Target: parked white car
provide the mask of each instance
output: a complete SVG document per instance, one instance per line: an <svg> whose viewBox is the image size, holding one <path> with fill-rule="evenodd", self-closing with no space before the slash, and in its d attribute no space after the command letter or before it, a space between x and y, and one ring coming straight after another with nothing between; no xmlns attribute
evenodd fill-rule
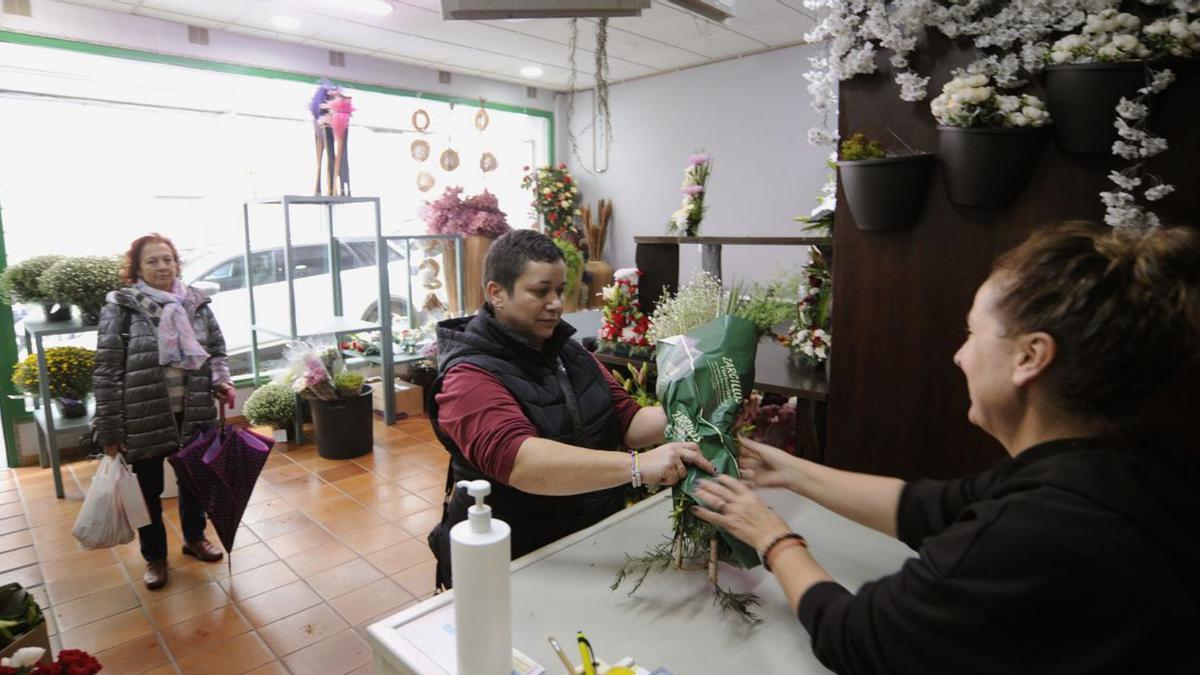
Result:
<svg viewBox="0 0 1200 675"><path fill-rule="evenodd" d="M199 253L184 262L184 281L212 293L212 309L221 326L230 356L248 351L251 339L249 297L246 281L244 249L228 247ZM378 318L378 280L373 242L343 242L339 248L344 316L375 322ZM297 318L302 322L306 318L327 317L333 314L332 283L330 278L326 243L292 245L292 270L295 288ZM286 331L288 326L288 303L283 247L258 249L251 253L251 270L257 323ZM394 317L407 317L408 303L404 296L407 273L403 246L397 242L387 242L389 249L390 314ZM259 332L259 347L280 343L279 338Z"/></svg>

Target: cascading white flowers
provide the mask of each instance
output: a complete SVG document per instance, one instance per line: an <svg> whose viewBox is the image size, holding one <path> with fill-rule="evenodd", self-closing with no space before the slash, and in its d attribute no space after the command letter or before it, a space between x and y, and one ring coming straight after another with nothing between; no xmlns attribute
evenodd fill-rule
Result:
<svg viewBox="0 0 1200 675"><path fill-rule="evenodd" d="M811 69L804 74L814 109L828 120L829 112L836 112L838 82L877 71L876 54L881 49L891 50L890 62L901 101L924 101L929 79L910 69L911 56L924 29L933 29L952 39L969 39L981 55L976 61L954 73L955 78L931 104L931 111L940 123L957 126L991 125L1016 127L1039 126L1048 122L1050 117L1037 97L998 93L1020 87L1049 64L1136 61L1163 55L1190 58L1200 53L1200 0L1139 0L1165 15L1145 24L1134 14L1120 11L1121 0L1015 0L1001 4L988 0L958 0L948 3L932 0L805 0L804 7L817 13L820 20L804 39L827 44L825 54L810 59ZM1148 98L1170 84L1169 71L1161 71L1139 94L1137 101L1123 101L1114 122L1121 137L1113 146L1113 154L1137 163L1111 175L1120 191L1100 194L1107 208L1106 222L1115 226L1146 227L1159 222L1154 214L1139 205L1132 189L1149 185L1142 194L1148 202L1163 198L1175 188L1144 172L1145 160L1166 150L1166 141L1146 130ZM808 132L810 144L836 144L837 137L827 130L815 129ZM1051 37L1071 33L1052 42Z"/></svg>

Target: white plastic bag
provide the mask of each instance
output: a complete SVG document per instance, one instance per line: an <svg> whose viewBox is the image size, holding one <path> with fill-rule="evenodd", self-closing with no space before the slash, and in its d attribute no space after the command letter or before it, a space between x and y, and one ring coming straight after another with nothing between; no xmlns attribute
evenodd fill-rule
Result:
<svg viewBox="0 0 1200 675"><path fill-rule="evenodd" d="M149 512L136 474L132 473L127 463L121 458L120 466L122 473L117 483L117 489L122 509L130 528L135 531L151 523ZM164 462L164 471L169 466L169 462Z"/></svg>
<svg viewBox="0 0 1200 675"><path fill-rule="evenodd" d="M122 507L117 484L122 477L132 475L122 458L106 456L100 460L100 465L87 492L72 533L84 549L106 548L127 543L135 537Z"/></svg>

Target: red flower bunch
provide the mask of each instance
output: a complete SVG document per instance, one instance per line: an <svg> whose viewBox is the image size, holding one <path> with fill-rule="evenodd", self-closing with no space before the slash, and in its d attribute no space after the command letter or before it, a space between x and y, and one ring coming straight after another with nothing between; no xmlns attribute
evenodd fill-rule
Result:
<svg viewBox="0 0 1200 675"><path fill-rule="evenodd" d="M0 675L93 675L102 671L102 666L99 661L85 651L72 649L64 649L59 652L57 661L49 665L39 664L30 669L26 667L20 669L9 666L0 666Z"/></svg>
<svg viewBox="0 0 1200 675"><path fill-rule="evenodd" d="M651 320L641 311L638 297L638 277L643 273L634 267L615 271L613 284L604 288L602 293L605 303L602 313L603 318L598 337L604 348L609 351L649 351L653 346L647 338Z"/></svg>
<svg viewBox="0 0 1200 675"><path fill-rule="evenodd" d="M575 225L575 217L580 214L577 205L579 198L579 190L565 164L560 164L556 167L543 166L533 171L526 167L527 172L522 181L522 189L533 189L534 198L530 205L542 219L545 232L555 239L567 239L578 246L580 235Z"/></svg>

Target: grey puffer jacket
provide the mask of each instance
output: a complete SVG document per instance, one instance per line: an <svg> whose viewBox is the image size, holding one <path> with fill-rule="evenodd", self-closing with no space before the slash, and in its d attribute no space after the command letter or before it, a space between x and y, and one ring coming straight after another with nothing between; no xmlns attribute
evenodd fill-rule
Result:
<svg viewBox="0 0 1200 675"><path fill-rule="evenodd" d="M200 426L214 422L217 416L213 395L211 359L198 369L186 373L182 429L177 427L168 395L163 368L159 363L158 326L161 310L158 304L133 286L110 293L101 314L93 379L96 411L93 423L98 445L123 444L127 461L134 462L171 453ZM197 290L189 287L184 305L191 313L191 321L197 341L215 358L225 359L225 339L209 306L210 300Z"/></svg>

